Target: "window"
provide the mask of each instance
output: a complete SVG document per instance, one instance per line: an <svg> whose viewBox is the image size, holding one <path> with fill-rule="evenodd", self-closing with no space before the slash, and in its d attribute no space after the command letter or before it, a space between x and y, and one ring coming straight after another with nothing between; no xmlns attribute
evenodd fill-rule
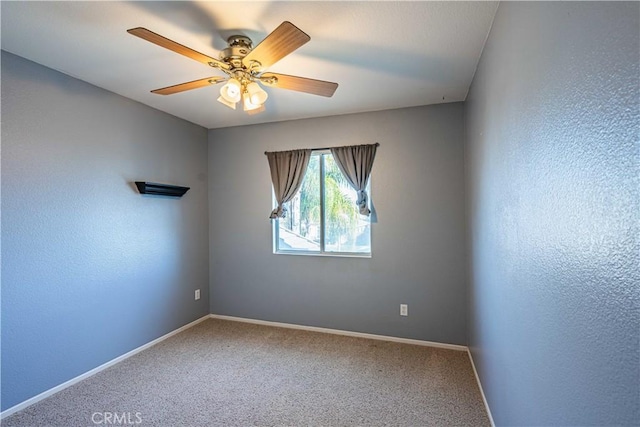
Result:
<svg viewBox="0 0 640 427"><path fill-rule="evenodd" d="M274 248L276 253L346 255L367 256L371 254L370 220L368 216L361 215L356 204L357 194L345 179L329 151L317 151L312 153L304 180L299 191L293 199L284 205L287 210L286 217L274 221Z"/></svg>

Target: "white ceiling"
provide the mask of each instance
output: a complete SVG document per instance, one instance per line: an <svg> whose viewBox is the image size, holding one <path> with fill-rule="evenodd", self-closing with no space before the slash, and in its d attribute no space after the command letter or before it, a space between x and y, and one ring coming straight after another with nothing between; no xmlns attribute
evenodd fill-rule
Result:
<svg viewBox="0 0 640 427"><path fill-rule="evenodd" d="M275 1L253 2L13 2L1 1L1 41L2 49L207 128L214 128L459 101L465 99L496 10L499 2L287 2ZM266 88L269 95L265 112L250 117L240 109L234 111L216 102L220 86L207 87L167 96L151 94L150 90L224 73L128 34L127 29L140 26L213 57L226 46L226 38L235 33L251 37L255 45L286 19L311 36L311 41L271 67L269 71L336 82L340 84L334 96L329 98L280 89Z"/></svg>

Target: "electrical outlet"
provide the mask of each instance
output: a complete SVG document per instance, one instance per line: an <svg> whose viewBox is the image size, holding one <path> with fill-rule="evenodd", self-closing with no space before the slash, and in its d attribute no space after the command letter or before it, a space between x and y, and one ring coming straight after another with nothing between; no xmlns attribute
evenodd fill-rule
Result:
<svg viewBox="0 0 640 427"><path fill-rule="evenodd" d="M406 304L400 304L400 315L403 316L408 316L408 305Z"/></svg>
<svg viewBox="0 0 640 427"><path fill-rule="evenodd" d="M198 290L195 290L195 300L199 300L200 298L200 289L196 289Z"/></svg>

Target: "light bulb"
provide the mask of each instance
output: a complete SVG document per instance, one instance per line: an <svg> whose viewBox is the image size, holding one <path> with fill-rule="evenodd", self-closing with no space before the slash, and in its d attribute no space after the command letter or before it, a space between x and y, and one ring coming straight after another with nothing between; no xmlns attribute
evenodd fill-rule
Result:
<svg viewBox="0 0 640 427"><path fill-rule="evenodd" d="M248 111L258 109L261 105L259 104L255 104L251 101L251 97L249 93L245 92L242 97L243 101L244 111Z"/></svg>
<svg viewBox="0 0 640 427"><path fill-rule="evenodd" d="M267 92L262 89L257 83L253 82L246 85L246 89L249 94L251 103L255 105L262 105L266 100L268 96Z"/></svg>
<svg viewBox="0 0 640 427"><path fill-rule="evenodd" d="M234 103L240 101L241 93L241 86L237 79L232 78L220 89L220 94L227 102Z"/></svg>
<svg viewBox="0 0 640 427"><path fill-rule="evenodd" d="M227 95L231 98L236 98L240 92L239 88L235 85L229 85L229 86L227 90Z"/></svg>

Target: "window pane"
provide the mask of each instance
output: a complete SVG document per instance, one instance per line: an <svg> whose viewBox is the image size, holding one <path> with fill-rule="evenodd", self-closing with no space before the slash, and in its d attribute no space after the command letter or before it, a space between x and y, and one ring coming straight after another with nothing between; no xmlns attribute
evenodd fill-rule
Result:
<svg viewBox="0 0 640 427"><path fill-rule="evenodd" d="M307 171L300 190L292 200L285 204L287 211L286 218L278 219L278 238L276 250L283 251L320 251L320 167L319 162L320 156L314 154L310 159Z"/></svg>
<svg viewBox="0 0 640 427"><path fill-rule="evenodd" d="M337 166L331 154L322 155L324 160L325 208L325 252L371 253L370 236L370 224L369 217L360 215L356 205L357 193L348 183Z"/></svg>

